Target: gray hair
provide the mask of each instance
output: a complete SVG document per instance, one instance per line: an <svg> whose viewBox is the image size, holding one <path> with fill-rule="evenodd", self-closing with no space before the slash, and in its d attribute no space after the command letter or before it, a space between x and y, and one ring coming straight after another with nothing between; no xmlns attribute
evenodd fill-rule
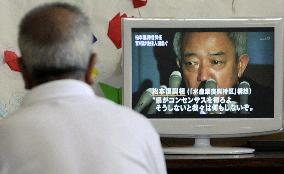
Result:
<svg viewBox="0 0 284 174"><path fill-rule="evenodd" d="M82 72L85 72L87 68L91 52L92 36L88 19L79 9L71 5L64 3L52 3L40 6L32 10L24 16L20 24L18 43L23 59L24 66L31 77L38 80L43 76L55 76L67 74L72 78L78 78L78 71L82 76Z"/></svg>
<svg viewBox="0 0 284 174"><path fill-rule="evenodd" d="M239 58L241 55L246 54L247 54L247 33L245 32L228 32L226 33L234 45L236 53L236 57ZM183 38L186 32L176 32L174 37L173 44L173 48L175 53L177 57L177 59L181 60L182 56L182 50Z"/></svg>

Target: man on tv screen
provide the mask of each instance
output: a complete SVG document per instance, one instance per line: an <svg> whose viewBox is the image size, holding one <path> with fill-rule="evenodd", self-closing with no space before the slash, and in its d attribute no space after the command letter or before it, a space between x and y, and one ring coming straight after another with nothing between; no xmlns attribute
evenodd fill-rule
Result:
<svg viewBox="0 0 284 174"><path fill-rule="evenodd" d="M177 57L176 62L181 71L186 88L199 89L193 92L193 96L200 96L206 94L206 92L201 91L209 86L211 90L208 96L212 95L212 89L216 88L216 92L213 92L213 99L218 97L219 101L222 97L229 106L230 101L234 101L236 106L232 113L251 114L249 113L262 114L273 114L273 98L271 95L273 91L263 87L250 79L243 77L243 75L249 62L249 56L247 52L247 32L176 32L174 38L173 47ZM211 107L208 112L202 112L206 114L211 113L226 113L217 108L218 112L209 112L213 110Z"/></svg>

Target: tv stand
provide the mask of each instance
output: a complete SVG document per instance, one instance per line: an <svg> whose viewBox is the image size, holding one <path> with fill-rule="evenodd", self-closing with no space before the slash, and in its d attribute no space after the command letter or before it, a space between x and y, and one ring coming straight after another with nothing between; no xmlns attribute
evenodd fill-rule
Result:
<svg viewBox="0 0 284 174"><path fill-rule="evenodd" d="M201 154L199 155L206 154L249 154L254 152L254 149L250 148L232 147L215 147L211 146L209 138L195 138L195 142L193 146L191 147L167 147L163 148L165 154Z"/></svg>

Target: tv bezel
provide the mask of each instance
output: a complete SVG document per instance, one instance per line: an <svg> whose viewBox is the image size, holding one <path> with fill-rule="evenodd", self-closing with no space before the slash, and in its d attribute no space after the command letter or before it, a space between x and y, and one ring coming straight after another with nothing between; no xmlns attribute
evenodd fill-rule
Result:
<svg viewBox="0 0 284 174"><path fill-rule="evenodd" d="M273 27L274 29L274 118L208 118L167 118L159 119L160 118L150 119L156 129L161 136L170 137L207 137L211 138L224 137L238 137L254 135L267 134L280 131L282 130L283 100L283 22L282 18L244 18L208 19L166 19L144 18L124 18L122 21L122 26L123 62L123 73L124 77L123 98L123 104L128 107L132 108L132 29L137 28L219 28L226 28Z"/></svg>

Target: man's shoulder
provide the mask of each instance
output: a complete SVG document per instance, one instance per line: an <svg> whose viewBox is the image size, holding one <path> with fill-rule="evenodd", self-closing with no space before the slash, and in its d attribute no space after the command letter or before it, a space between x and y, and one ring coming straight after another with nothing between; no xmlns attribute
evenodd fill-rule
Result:
<svg viewBox="0 0 284 174"><path fill-rule="evenodd" d="M274 102L274 91L273 87L269 87L262 85L259 83L251 79L246 78L245 80L249 83L251 89L251 93L249 96L249 103L254 109L254 113L263 115L264 114L273 114Z"/></svg>
<svg viewBox="0 0 284 174"><path fill-rule="evenodd" d="M133 124L136 122L143 125L151 125L149 120L143 115L137 112L126 106L120 105L106 99L99 97L97 97L97 100L103 108L106 108L103 110L106 114L110 113L113 117L124 120L128 120L126 121Z"/></svg>
<svg viewBox="0 0 284 174"><path fill-rule="evenodd" d="M272 95L273 97L273 87L270 87L262 85L259 83L249 78L244 78L244 80L248 82L252 91L251 92L253 96L258 97L265 96L267 97Z"/></svg>

